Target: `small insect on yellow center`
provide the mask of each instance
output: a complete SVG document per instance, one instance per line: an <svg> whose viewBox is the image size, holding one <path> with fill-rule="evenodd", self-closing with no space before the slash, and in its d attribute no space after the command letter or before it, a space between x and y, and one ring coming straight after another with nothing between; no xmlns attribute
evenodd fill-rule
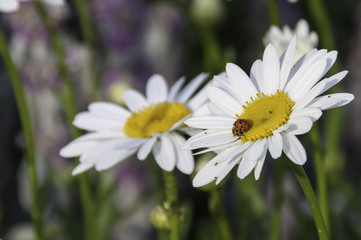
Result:
<svg viewBox="0 0 361 240"><path fill-rule="evenodd" d="M245 105L243 105L243 113L240 115L236 114L237 118L246 120L249 124L249 129L241 134L240 137L243 142L251 141L255 141L267 137L274 135L272 132L288 122L294 103L285 92L277 90L276 94L267 95L263 94L261 95L257 94L257 98L250 98L251 101L247 101Z"/></svg>
<svg viewBox="0 0 361 240"><path fill-rule="evenodd" d="M153 104L138 112L131 115L127 120L125 124L123 129L124 133L130 137L135 138L148 138L152 136L152 133L160 133L167 132L173 125L181 120L191 113L191 112L187 107L180 103L176 102L168 103L170 102L161 102L163 103Z"/></svg>

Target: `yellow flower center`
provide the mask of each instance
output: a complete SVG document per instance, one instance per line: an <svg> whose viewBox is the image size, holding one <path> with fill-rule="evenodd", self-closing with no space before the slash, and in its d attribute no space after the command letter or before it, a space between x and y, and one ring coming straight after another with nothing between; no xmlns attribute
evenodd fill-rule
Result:
<svg viewBox="0 0 361 240"><path fill-rule="evenodd" d="M250 125L250 129L244 133L240 136L243 142L252 141L256 141L256 140L271 136L274 134L272 132L288 122L294 103L285 92L277 90L275 94L268 95L262 94L260 97L258 93L256 99L250 98L252 102L246 102L246 105L242 106L244 110L240 116L236 114L237 118L244 119L248 121Z"/></svg>
<svg viewBox="0 0 361 240"><path fill-rule="evenodd" d="M176 123L192 112L185 106L177 102L161 102L163 103L155 104L151 105L140 111L131 115L127 120L123 129L126 135L133 138L150 138L152 133L159 133L166 132Z"/></svg>

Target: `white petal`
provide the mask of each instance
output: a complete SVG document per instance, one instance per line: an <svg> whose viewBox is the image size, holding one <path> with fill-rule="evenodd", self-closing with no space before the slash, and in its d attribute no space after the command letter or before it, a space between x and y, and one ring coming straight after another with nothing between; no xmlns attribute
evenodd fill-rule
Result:
<svg viewBox="0 0 361 240"><path fill-rule="evenodd" d="M67 158L79 156L85 152L98 144L98 142L96 141L78 141L74 140L62 148L59 153L60 155L61 156Z"/></svg>
<svg viewBox="0 0 361 240"><path fill-rule="evenodd" d="M277 129L271 132L274 134L279 133L283 131L284 131L289 128L289 125L287 124L285 124L283 125Z"/></svg>
<svg viewBox="0 0 361 240"><path fill-rule="evenodd" d="M319 81L324 74L324 71L327 65L327 60L325 59L321 59L317 61L314 64L308 68L298 80L298 82L294 84L292 88L288 87L287 85L286 90L293 101L297 101L303 97L304 97L311 88L315 85L317 81Z"/></svg>
<svg viewBox="0 0 361 240"><path fill-rule="evenodd" d="M253 143L249 150L249 157L255 161L256 160L260 157L265 147L267 140L268 139L264 138L259 140L258 140Z"/></svg>
<svg viewBox="0 0 361 240"><path fill-rule="evenodd" d="M298 109L303 107L310 103L314 98L323 93L336 84L344 78L348 72L349 71L344 71L337 74L336 74L329 78L327 78L321 81L317 84L302 98L295 104L294 109Z"/></svg>
<svg viewBox="0 0 361 240"><path fill-rule="evenodd" d="M109 118L103 117L94 113L87 112L83 112L76 115L74 121L73 120L73 125L81 129L91 131L112 130L118 129L122 129L124 122L119 120L119 121L116 120L112 118Z"/></svg>
<svg viewBox="0 0 361 240"><path fill-rule="evenodd" d="M104 102L93 102L95 103L91 103L88 107L89 111L98 115L114 116L115 118L120 119L125 119L129 117L131 113L129 111L122 107L118 105L112 103Z"/></svg>
<svg viewBox="0 0 361 240"><path fill-rule="evenodd" d="M236 65L231 63L227 63L226 68L227 75L232 85L230 88L235 90L242 101L244 102L248 100L250 96L254 96L258 93L257 89L254 85L251 80L248 76L241 68Z"/></svg>
<svg viewBox="0 0 361 240"><path fill-rule="evenodd" d="M209 152L216 152L223 151L225 149L232 147L236 145L243 145L241 146L245 145L243 144L241 139L234 141L229 143L217 145L217 146L207 148L207 149L194 153L194 155L198 155L203 154Z"/></svg>
<svg viewBox="0 0 361 240"><path fill-rule="evenodd" d="M180 147L181 146L186 142L185 138L177 134L170 134L170 138L172 141L174 145L176 154L176 165L179 170L183 173L188 175L191 174L194 168L194 160L192 154L190 150L181 150Z"/></svg>
<svg viewBox="0 0 361 240"><path fill-rule="evenodd" d="M293 37L289 45L282 58L280 73L280 78L279 89L282 90L283 90L287 82L290 71L293 65L295 52L296 48L296 37L297 36Z"/></svg>
<svg viewBox="0 0 361 240"><path fill-rule="evenodd" d="M266 89L264 89L264 93L267 94L273 93L277 90L279 86L280 76L279 77L280 71L280 67L279 58L276 50L272 44L268 44L264 52L263 59L263 65L264 69L263 71L265 82Z"/></svg>
<svg viewBox="0 0 361 240"><path fill-rule="evenodd" d="M335 85L339 82L347 75L348 71L342 71L326 79L322 80L322 82L325 82L325 86L319 94L321 94L328 90L330 88Z"/></svg>
<svg viewBox="0 0 361 240"><path fill-rule="evenodd" d="M258 59L253 64L251 68L250 74L250 78L255 86L257 87L259 95L260 94L261 94L266 87L263 73L263 65L262 61Z"/></svg>
<svg viewBox="0 0 361 240"><path fill-rule="evenodd" d="M112 167L121 161L127 158L136 152L137 148L133 148L131 149L127 149L115 150L105 153L102 157L95 165L95 169L98 171L102 171L110 168L111 167Z"/></svg>
<svg viewBox="0 0 361 240"><path fill-rule="evenodd" d="M281 134L277 133L272 136L268 138L268 145L269 151L273 159L275 159L279 158L282 154L282 149L283 145L282 138Z"/></svg>
<svg viewBox="0 0 361 240"><path fill-rule="evenodd" d="M237 93L237 88L234 88L230 80L225 76L223 76L217 75L216 77L215 75L209 85L210 86L216 87L224 91L230 95L235 99L237 100L242 104L244 104L245 100L242 100L247 98L242 97L241 99L238 92ZM208 89L208 84L207 87ZM247 100L249 100L248 98Z"/></svg>
<svg viewBox="0 0 361 240"><path fill-rule="evenodd" d="M171 88L169 92L168 98L168 102L173 102L177 98L178 94L179 93L181 88L185 81L185 77L182 77L176 81Z"/></svg>
<svg viewBox="0 0 361 240"><path fill-rule="evenodd" d="M315 98L309 105L309 107L314 107L322 109L320 110L325 110L333 108L342 106L347 104L353 100L354 99L354 95L353 94L345 93L338 93L334 94L326 95L319 97Z"/></svg>
<svg viewBox="0 0 361 240"><path fill-rule="evenodd" d="M121 133L115 132L97 132L93 133L89 133L82 136L72 141L61 149L59 154L63 157L75 157L80 155L87 151L98 144L104 141L109 139L122 137Z"/></svg>
<svg viewBox="0 0 361 240"><path fill-rule="evenodd" d="M320 53L325 54L327 53L327 50L321 50L321 53L318 49L314 48L315 49L312 49L300 58L295 64L291 70L290 74L288 78L288 79L292 79L296 72L298 72L301 67L302 66L310 60L313 61L319 58L319 55L315 55Z"/></svg>
<svg viewBox="0 0 361 240"><path fill-rule="evenodd" d="M137 91L130 89L131 90L126 90L123 94L124 101L126 105L130 110L132 112L137 112L142 109L149 105L148 104L146 100L142 94Z"/></svg>
<svg viewBox="0 0 361 240"><path fill-rule="evenodd" d="M17 10L18 10L19 6L19 4L17 0L1 0L0 3L0 12L9 13L13 12Z"/></svg>
<svg viewBox="0 0 361 240"><path fill-rule="evenodd" d="M225 112L230 116L236 116L234 115L243 111L242 104L235 99L230 95L224 91L218 88L211 86L206 89L207 95L211 102L212 102Z"/></svg>
<svg viewBox="0 0 361 240"><path fill-rule="evenodd" d="M288 133L281 133L283 141L283 150L284 152L290 160L294 162L295 164L302 165L306 162L307 159L306 152L303 146L297 138L296 136L287 134Z"/></svg>
<svg viewBox="0 0 361 240"><path fill-rule="evenodd" d="M164 170L168 171L172 171L174 168L176 160L176 157L174 147L169 137L167 136L162 136L159 141L156 142L153 148L153 153L156 161L160 167Z"/></svg>
<svg viewBox="0 0 361 240"><path fill-rule="evenodd" d="M80 163L80 164L76 166L72 172L73 177L74 176L84 172L85 171L89 169L95 165L93 164Z"/></svg>
<svg viewBox="0 0 361 240"><path fill-rule="evenodd" d="M146 90L147 102L150 103L156 103L163 102L167 100L168 88L167 82L166 81L163 76L162 76L158 74L153 74L149 79L147 83Z"/></svg>
<svg viewBox="0 0 361 240"><path fill-rule="evenodd" d="M290 118L297 117L307 117L311 119L313 123L314 122L317 121L321 116L322 115L322 111L318 108L306 107L308 108L304 108L297 110L293 111L291 115L290 114Z"/></svg>
<svg viewBox="0 0 361 240"><path fill-rule="evenodd" d="M199 108L203 107L208 100L208 99L205 88L207 87L203 87L201 90L188 101L187 105L194 113L194 111L198 111Z"/></svg>
<svg viewBox="0 0 361 240"><path fill-rule="evenodd" d="M297 101L293 107L293 110L296 111L302 109L306 106L313 100L322 92L326 85L326 81L322 81L317 84L300 99Z"/></svg>
<svg viewBox="0 0 361 240"><path fill-rule="evenodd" d="M292 118L288 121L289 127L286 131L288 134L296 135L300 135L308 132L311 130L313 123L311 119L307 117L302 116L300 117L294 117Z"/></svg>
<svg viewBox="0 0 361 240"><path fill-rule="evenodd" d="M267 146L266 146L263 151L260 157L257 161L257 163L254 169L254 175L256 180L258 180L260 176L260 174L264 164L267 151Z"/></svg>
<svg viewBox="0 0 361 240"><path fill-rule="evenodd" d="M128 140L125 138L118 138L116 139L108 140L100 143L98 144L88 151L81 155L80 159L80 162L90 164L94 164L102 159L103 156L108 152L112 151L117 145L122 144Z"/></svg>
<svg viewBox="0 0 361 240"><path fill-rule="evenodd" d="M237 154L240 154L239 150L240 146L235 146L226 149L216 156L210 161L198 172L193 180L193 186L195 187L199 187L207 184L211 182L217 178L220 175L226 164L229 164L229 160L233 159ZM245 146L249 146L249 144L245 144ZM242 146L240 147L244 148L246 147ZM242 149L243 151L246 149Z"/></svg>
<svg viewBox="0 0 361 240"><path fill-rule="evenodd" d="M197 117L194 117L187 119L184 123L191 127L195 128L206 129L231 129L233 125L236 120L236 118L216 116L201 116Z"/></svg>
<svg viewBox="0 0 361 240"><path fill-rule="evenodd" d="M177 102L183 103L187 102L189 98L193 95L198 88L204 81L208 76L208 74L204 73L202 73L197 76L189 83L187 85L182 91L179 95L177 99Z"/></svg>
<svg viewBox="0 0 361 240"><path fill-rule="evenodd" d="M137 154L137 158L140 160L145 160L151 151L157 139L154 137L145 142L139 149Z"/></svg>
<svg viewBox="0 0 361 240"><path fill-rule="evenodd" d="M223 180L234 167L239 162L242 157L242 155L238 156L234 156L234 158L228 161L223 164L224 165L220 172L217 176L217 179L215 183L217 185Z"/></svg>
<svg viewBox="0 0 361 240"><path fill-rule="evenodd" d="M232 130L224 131L211 131L207 130L189 138L186 143L182 147L182 149L193 149L207 147L211 147L223 144L225 144L229 143L238 139L238 138L233 135L231 131Z"/></svg>
<svg viewBox="0 0 361 240"><path fill-rule="evenodd" d="M327 54L327 50L323 49L318 51L316 50L312 50L299 60L292 69L289 78L290 79L286 85L285 90L288 91L291 89L293 89L294 85L300 82L300 79L306 71L308 71L310 67L311 67L325 55Z"/></svg>
<svg viewBox="0 0 361 240"><path fill-rule="evenodd" d="M243 157L240 162L237 172L237 176L241 179L243 179L253 170L257 163L257 159L253 159L250 155L250 149L249 149L244 152Z"/></svg>

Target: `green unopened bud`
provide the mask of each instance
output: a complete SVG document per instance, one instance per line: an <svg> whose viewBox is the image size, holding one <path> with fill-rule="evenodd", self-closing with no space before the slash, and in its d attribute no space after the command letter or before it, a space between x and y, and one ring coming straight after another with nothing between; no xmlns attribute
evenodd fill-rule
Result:
<svg viewBox="0 0 361 240"><path fill-rule="evenodd" d="M169 225L169 219L165 209L159 205L154 208L153 209L151 213L151 221L155 228L164 230L168 230L170 226Z"/></svg>

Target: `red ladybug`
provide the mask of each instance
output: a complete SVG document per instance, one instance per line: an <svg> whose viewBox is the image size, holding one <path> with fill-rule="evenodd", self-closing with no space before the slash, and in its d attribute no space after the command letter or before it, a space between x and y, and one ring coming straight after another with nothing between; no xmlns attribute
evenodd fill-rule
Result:
<svg viewBox="0 0 361 240"><path fill-rule="evenodd" d="M233 125L232 132L234 136L242 136L244 132L247 132L250 128L251 127L249 122L247 120L243 119L237 119L234 123Z"/></svg>

